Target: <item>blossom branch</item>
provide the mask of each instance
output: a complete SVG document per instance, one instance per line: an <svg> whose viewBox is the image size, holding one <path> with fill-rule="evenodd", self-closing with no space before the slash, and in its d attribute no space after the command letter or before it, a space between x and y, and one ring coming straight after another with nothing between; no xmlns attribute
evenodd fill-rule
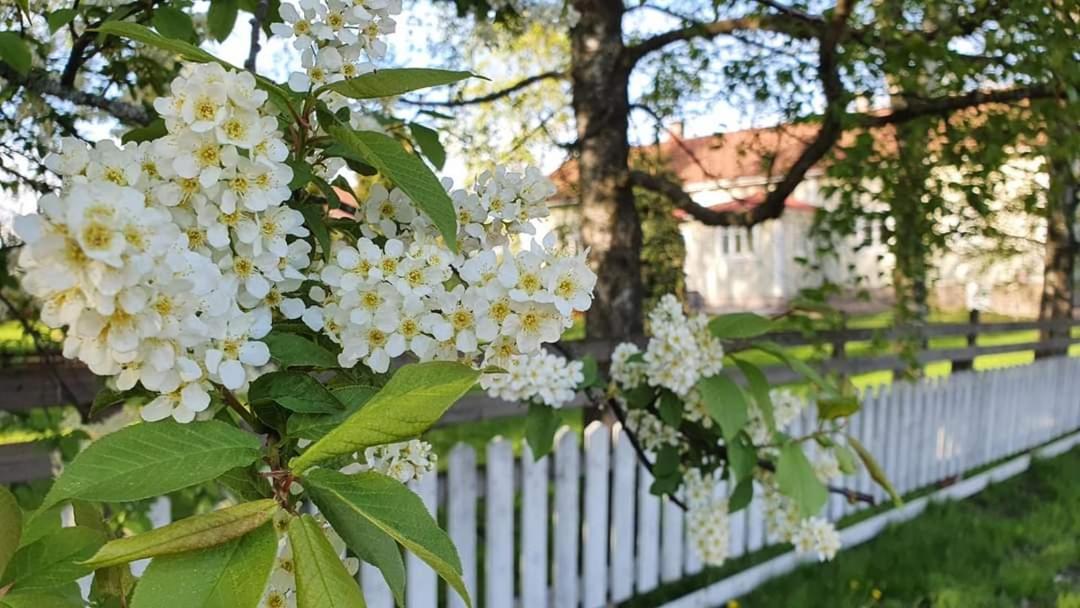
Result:
<svg viewBox="0 0 1080 608"><path fill-rule="evenodd" d="M555 79L565 79L566 73L562 71L549 71L531 76L505 88L483 95L474 98L453 100L416 100L404 98L399 100L409 105L424 106L455 107L488 103L507 96L538 82Z"/></svg>
<svg viewBox="0 0 1080 608"><path fill-rule="evenodd" d="M23 77L5 64L0 63L0 78L18 84L35 93L56 97L80 106L89 107L105 111L122 122L145 125L152 121L149 112L143 107L100 95L84 92L55 80L50 79L47 72L36 70Z"/></svg>
<svg viewBox="0 0 1080 608"><path fill-rule="evenodd" d="M261 49L260 38L262 26L267 17L269 10L269 0L259 0L252 17L250 21L251 31L249 53L244 65L245 69L253 73L256 73L256 66L257 56Z"/></svg>

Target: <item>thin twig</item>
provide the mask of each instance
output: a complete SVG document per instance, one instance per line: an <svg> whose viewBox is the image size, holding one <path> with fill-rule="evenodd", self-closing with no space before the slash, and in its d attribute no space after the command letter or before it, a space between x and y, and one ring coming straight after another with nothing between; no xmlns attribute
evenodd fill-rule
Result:
<svg viewBox="0 0 1080 608"><path fill-rule="evenodd" d="M607 403L622 426L622 431L626 434L640 461L648 470L651 474L653 471L653 465L649 460L635 433L631 430L627 422L625 413L614 398L607 399ZM684 511L688 510L686 505L677 497L672 494L666 494L667 498ZM589 394L591 401L593 395Z"/></svg>
<svg viewBox="0 0 1080 608"><path fill-rule="evenodd" d="M260 40L262 25L266 19L269 11L269 0L260 0L256 7L250 22L251 26L251 32L249 53L244 65L245 69L256 74L256 66L257 56L261 49Z"/></svg>

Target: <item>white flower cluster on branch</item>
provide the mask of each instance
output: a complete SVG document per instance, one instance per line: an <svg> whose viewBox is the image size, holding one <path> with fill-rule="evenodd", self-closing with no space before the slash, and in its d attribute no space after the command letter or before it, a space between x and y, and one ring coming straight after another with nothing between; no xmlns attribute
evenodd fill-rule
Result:
<svg viewBox="0 0 1080 608"><path fill-rule="evenodd" d="M582 361L568 361L563 357L542 350L530 355L513 355L505 366L506 373L493 373L482 375L480 385L491 395L508 401L521 402L535 401L551 407L558 408L572 401L576 393L576 389L584 379Z"/></svg>
<svg viewBox="0 0 1080 608"><path fill-rule="evenodd" d="M282 510L274 519L275 530L278 535L278 546L274 566L259 604L259 608L297 608L296 567L293 555L292 545L286 531L289 524L288 516ZM346 543L327 521L319 514L314 516L334 552L341 560L346 571L352 576L356 576L359 571L360 563L356 557L346 556Z"/></svg>
<svg viewBox="0 0 1080 608"><path fill-rule="evenodd" d="M140 385L161 395L142 409L144 419L189 421L209 406L213 382L230 389L243 389L269 361L269 350L259 339L269 333L273 310L291 318L303 312L303 302L282 295L300 287L311 251L301 213L285 206L293 171L283 162L288 154L274 118L261 111L267 94L256 89L253 76L211 63L192 65L172 85L173 95L155 100L155 107L165 119L168 135L151 142L119 146L107 140L90 147L72 139L65 140L62 153L48 157L47 165L65 179L61 193L42 196L39 213L16 218L16 232L28 243L21 255L25 288L44 302L42 320L50 327L67 326L64 355L82 360L95 374L112 377L121 391Z"/></svg>
<svg viewBox="0 0 1080 608"><path fill-rule="evenodd" d="M382 37L395 31L397 22L391 16L401 14L401 0L300 0L298 7L288 3L281 3L280 14L284 22L271 24L271 32L276 36L292 39L293 46L302 53L301 60L304 71L291 73L288 84L292 90L307 93L311 88L354 77L373 70L373 62L382 59L386 54L388 46Z"/></svg>
<svg viewBox="0 0 1080 608"><path fill-rule="evenodd" d="M362 462L354 462L342 468L341 473L352 474L367 471L375 471L394 478L403 483L419 480L426 474L436 470L438 455L433 452L431 444L417 439L367 448Z"/></svg>

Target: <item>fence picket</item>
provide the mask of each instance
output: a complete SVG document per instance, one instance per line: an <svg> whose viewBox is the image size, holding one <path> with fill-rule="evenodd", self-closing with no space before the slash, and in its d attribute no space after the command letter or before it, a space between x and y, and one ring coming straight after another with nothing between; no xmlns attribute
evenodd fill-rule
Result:
<svg viewBox="0 0 1080 608"><path fill-rule="evenodd" d="M628 437L621 431L621 427L616 425L613 431L613 483L611 501L611 522L610 545L611 567L609 573L610 579L611 601L620 602L630 597L633 593L634 551L635 477L637 469L636 455Z"/></svg>
<svg viewBox="0 0 1080 608"><path fill-rule="evenodd" d="M644 465L640 465L638 473L639 482L638 487L637 565L636 588L639 593L644 593L656 587L659 583L659 556L660 498L651 494L650 487L654 478Z"/></svg>
<svg viewBox="0 0 1080 608"><path fill-rule="evenodd" d="M582 536L583 568L583 580L588 582L582 586L583 608L602 608L607 602L608 573L607 569L608 507L608 490L610 469L610 429L600 421L594 421L585 429L584 516Z"/></svg>
<svg viewBox="0 0 1080 608"><path fill-rule="evenodd" d="M663 499L662 519L660 576L662 581L666 583L675 581L682 577L683 555L683 510L671 500Z"/></svg>
<svg viewBox="0 0 1080 608"><path fill-rule="evenodd" d="M515 583L514 524L514 463L511 443L501 438L496 438L487 446L485 524L484 544L485 556L484 573L485 607L513 606Z"/></svg>
<svg viewBox="0 0 1080 608"><path fill-rule="evenodd" d="M411 552L406 555L406 603L409 608L436 608L438 604L437 593L437 576L431 568ZM434 474L424 475L419 481L410 482L409 486L421 499L428 510L435 517L437 506L437 482L438 476Z"/></svg>
<svg viewBox="0 0 1080 608"><path fill-rule="evenodd" d="M522 482L521 521L521 560L519 566L519 574L521 582L521 608L544 608L548 603L548 573L546 567L536 567L537 564L547 564L548 532L548 457L535 461L530 446L524 445L521 455Z"/></svg>
<svg viewBox="0 0 1080 608"><path fill-rule="evenodd" d="M454 447L449 454L447 478L447 511L448 533L457 549L462 565L462 579L471 597L476 601L477 579L477 527L476 506L478 495L478 481L476 459L476 452L470 445L462 443ZM452 589L447 588L447 604L449 608L465 608L465 602Z"/></svg>
<svg viewBox="0 0 1080 608"><path fill-rule="evenodd" d="M580 446L576 435L570 428L563 428L556 440L557 449L555 459L555 508L554 547L555 554L554 573L554 605L572 607L578 604L578 557L581 539L579 518L580 508Z"/></svg>

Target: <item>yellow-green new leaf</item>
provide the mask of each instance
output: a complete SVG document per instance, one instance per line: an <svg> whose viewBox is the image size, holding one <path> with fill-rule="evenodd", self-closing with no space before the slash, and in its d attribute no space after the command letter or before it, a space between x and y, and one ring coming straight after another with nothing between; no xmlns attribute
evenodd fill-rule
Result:
<svg viewBox="0 0 1080 608"><path fill-rule="evenodd" d="M212 547L242 536L268 522L279 507L273 499L265 499L235 506L205 514L187 518L175 523L134 536L110 541L84 564L95 569L129 562L139 559Z"/></svg>
<svg viewBox="0 0 1080 608"><path fill-rule="evenodd" d="M468 594L461 577L462 569L459 557L451 540L432 517L418 496L396 480L376 472L347 475L329 469L315 469L304 477L304 485L317 505L340 521L346 522L351 518L366 520L388 535L426 563L471 605Z"/></svg>
<svg viewBox="0 0 1080 608"><path fill-rule="evenodd" d="M368 99L395 96L416 90L453 83L475 76L470 72L423 68L396 68L373 71L354 78L343 80L326 85L319 91L330 90L355 99Z"/></svg>
<svg viewBox="0 0 1080 608"><path fill-rule="evenodd" d="M365 608L365 602L357 582L349 574L327 539L319 524L310 515L303 515L291 521L288 531L293 553L298 608Z"/></svg>
<svg viewBox="0 0 1080 608"><path fill-rule="evenodd" d="M444 414L446 410L472 387L480 376L479 372L459 363L437 361L402 366L384 387L361 408L291 461L291 468L298 472L327 459L364 450L369 447L415 438L432 426Z"/></svg>
<svg viewBox="0 0 1080 608"><path fill-rule="evenodd" d="M0 485L0 576L2 576L7 566L19 547L22 527L22 514L14 496L4 487Z"/></svg>
<svg viewBox="0 0 1080 608"><path fill-rule="evenodd" d="M132 599L132 608L158 608L166 606L186 606L204 608L257 608L276 560L277 536L271 525L264 525L250 533L214 547L155 558L142 576Z"/></svg>
<svg viewBox="0 0 1080 608"><path fill-rule="evenodd" d="M867 448L856 438L850 434L846 435L849 445L856 453L866 468L872 479L888 493L896 506L902 505L903 501L878 462Z"/></svg>
<svg viewBox="0 0 1080 608"><path fill-rule="evenodd" d="M135 424L105 436L91 444L74 458L51 488L43 503L43 509L73 498L104 502L123 502L154 497L213 479L233 468L252 464L258 458L260 445L258 437L222 422L210 420L185 424L168 421Z"/></svg>

